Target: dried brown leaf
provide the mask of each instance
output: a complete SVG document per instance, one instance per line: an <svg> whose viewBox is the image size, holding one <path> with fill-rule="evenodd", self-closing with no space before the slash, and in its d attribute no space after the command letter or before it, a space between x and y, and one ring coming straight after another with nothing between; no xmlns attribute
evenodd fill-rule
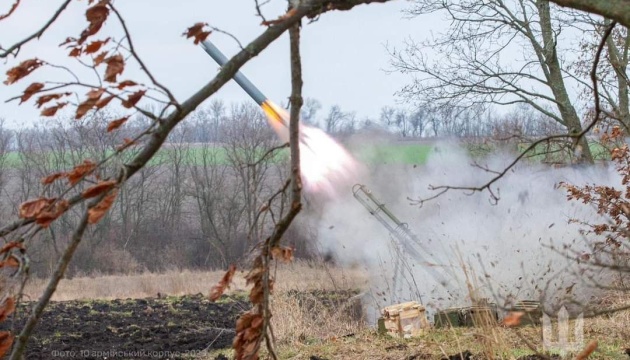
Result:
<svg viewBox="0 0 630 360"><path fill-rule="evenodd" d="M188 28L182 35L188 38L194 37L194 44L196 45L205 40L211 33L211 31L204 31L204 27L208 25L207 23L203 23L199 22Z"/></svg>
<svg viewBox="0 0 630 360"><path fill-rule="evenodd" d="M118 194L118 190L114 189L100 201L95 205L88 210L88 224L95 224L99 222L106 214L113 204Z"/></svg>
<svg viewBox="0 0 630 360"><path fill-rule="evenodd" d="M94 89L90 90L87 94L87 99L78 106L76 112L75 119L79 119L83 117L88 111L95 107L98 101L106 89L101 88L97 88L99 89Z"/></svg>
<svg viewBox="0 0 630 360"><path fill-rule="evenodd" d="M118 84L117 88L121 90L125 88L126 87L136 86L139 85L135 82L131 80L124 80Z"/></svg>
<svg viewBox="0 0 630 360"><path fill-rule="evenodd" d="M84 51L87 54L91 54L95 53L100 50L101 47L109 42L110 38L111 37L109 37L104 40L99 40L90 42L86 47Z"/></svg>
<svg viewBox="0 0 630 360"><path fill-rule="evenodd" d="M14 268L18 268L20 265L19 261L17 259L14 255L10 255L6 260L0 261L0 268L7 267Z"/></svg>
<svg viewBox="0 0 630 360"><path fill-rule="evenodd" d="M87 188L81 195L85 198L90 198L95 197L113 188L117 183L115 180L110 180L106 181L103 181L96 184L92 186Z"/></svg>
<svg viewBox="0 0 630 360"><path fill-rule="evenodd" d="M72 57L79 57L82 53L82 47L78 46L76 46L70 51L69 56Z"/></svg>
<svg viewBox="0 0 630 360"><path fill-rule="evenodd" d="M130 94L126 100L122 101L122 105L127 108L131 108L135 106L139 100L143 97L146 92L146 90L140 90L132 94Z"/></svg>
<svg viewBox="0 0 630 360"><path fill-rule="evenodd" d="M107 130L108 133L117 129L121 126L128 120L129 116L125 116L125 117L115 120L111 121L108 125Z"/></svg>
<svg viewBox="0 0 630 360"><path fill-rule="evenodd" d="M20 104L26 101L36 93L43 89L45 85L42 83L36 82L31 84L24 90L23 94L20 98Z"/></svg>
<svg viewBox="0 0 630 360"><path fill-rule="evenodd" d="M87 38L97 33L101 28L104 22L107 18L109 14L109 10L107 6L110 2L107 0L101 0L95 5L91 7L86 10L86 20L90 23L88 27L82 32L78 42L80 44L84 43Z"/></svg>
<svg viewBox="0 0 630 360"><path fill-rule="evenodd" d="M114 95L110 95L103 98L96 102L95 106L97 109L101 109L108 105L111 100L115 97Z"/></svg>
<svg viewBox="0 0 630 360"><path fill-rule="evenodd" d="M228 289L232 281L232 279L236 270L236 266L232 263L229 268L220 281L216 285L211 288L209 297L210 301L215 301L220 298L223 293Z"/></svg>
<svg viewBox="0 0 630 360"><path fill-rule="evenodd" d="M36 223L42 227L46 228L55 220L65 213L69 206L69 202L64 199L56 201L51 208L46 209L39 214L36 218Z"/></svg>
<svg viewBox="0 0 630 360"><path fill-rule="evenodd" d="M107 51L103 51L96 56L93 59L94 66L97 66L104 62L106 58L108 52Z"/></svg>
<svg viewBox="0 0 630 360"><path fill-rule="evenodd" d="M8 317L8 316L14 312L15 308L15 302L13 298L9 296L3 303L0 307L0 322L4 322Z"/></svg>
<svg viewBox="0 0 630 360"><path fill-rule="evenodd" d="M89 160L85 160L82 164L75 166L71 171L67 173L67 177L70 184L74 185L80 181L83 177L88 175L92 173L96 168L96 164Z"/></svg>
<svg viewBox="0 0 630 360"><path fill-rule="evenodd" d="M11 348L13 343L14 336L8 331L3 331L1 332L0 333L0 358L3 358L8 352Z"/></svg>
<svg viewBox="0 0 630 360"><path fill-rule="evenodd" d="M59 99L62 97L67 96L72 94L68 92L64 92L66 93L56 93L39 96L36 101L36 104L38 108L40 108L45 104L53 100Z"/></svg>
<svg viewBox="0 0 630 360"><path fill-rule="evenodd" d="M103 60L107 65L104 80L108 82L117 82L117 76L121 74L124 70L125 65L124 60L121 54L117 54L107 58Z"/></svg>
<svg viewBox="0 0 630 360"><path fill-rule="evenodd" d="M39 199L30 200L22 203L19 207L19 218L31 218L36 216L43 210L52 204L55 199L51 198L37 198Z"/></svg>
<svg viewBox="0 0 630 360"><path fill-rule="evenodd" d="M42 61L38 59L30 59L22 62L17 66L10 69L6 72L8 78L4 82L5 85L9 85L14 83L18 81L31 73L38 68L43 65Z"/></svg>
<svg viewBox="0 0 630 360"><path fill-rule="evenodd" d="M58 110L62 108L67 105L67 102L60 102L62 103L57 103L56 105L44 108L41 112L40 115L49 117L50 116L54 116Z"/></svg>
<svg viewBox="0 0 630 360"><path fill-rule="evenodd" d="M58 179L65 177L67 174L64 172L58 172L50 175L49 175L41 180L41 182L43 185L47 185L52 183Z"/></svg>

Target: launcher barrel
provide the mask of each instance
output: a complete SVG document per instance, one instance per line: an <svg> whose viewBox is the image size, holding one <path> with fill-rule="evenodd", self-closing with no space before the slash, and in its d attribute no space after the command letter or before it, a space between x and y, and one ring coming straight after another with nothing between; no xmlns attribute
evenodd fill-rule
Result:
<svg viewBox="0 0 630 360"><path fill-rule="evenodd" d="M258 105L262 105L267 99L259 89L242 73L239 71L232 77L241 87ZM205 51L222 67L228 62L227 58L214 44L207 40L202 42L202 46Z"/></svg>

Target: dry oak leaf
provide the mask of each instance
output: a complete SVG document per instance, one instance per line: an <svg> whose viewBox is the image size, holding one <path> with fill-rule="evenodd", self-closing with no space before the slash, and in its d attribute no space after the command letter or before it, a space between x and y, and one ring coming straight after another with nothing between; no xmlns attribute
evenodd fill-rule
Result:
<svg viewBox="0 0 630 360"><path fill-rule="evenodd" d="M15 302L13 298L12 297L8 297L3 303L0 307L0 322L1 322L5 321L10 314L14 312L15 308Z"/></svg>
<svg viewBox="0 0 630 360"><path fill-rule="evenodd" d="M41 112L40 115L49 117L55 115L57 111L67 105L67 102L60 102L62 103L57 103L56 105L44 108Z"/></svg>
<svg viewBox="0 0 630 360"><path fill-rule="evenodd" d="M59 99L62 97L67 96L72 94L70 92L66 92L64 93L56 93L43 95L39 96L36 102L37 107L40 108L45 104L53 100Z"/></svg>
<svg viewBox="0 0 630 360"><path fill-rule="evenodd" d="M37 215L36 219L36 223L43 228L47 228L51 223L65 213L70 206L68 200L62 199L54 203L51 208L44 209L41 213Z"/></svg>
<svg viewBox="0 0 630 360"><path fill-rule="evenodd" d="M95 197L111 189L117 184L117 180L109 180L107 181L103 181L92 186L87 188L88 189L84 190L82 194L83 198L90 198Z"/></svg>
<svg viewBox="0 0 630 360"><path fill-rule="evenodd" d="M521 319L525 314L525 312L510 312L504 317L503 321L503 325L504 325L508 327L514 327L519 325L521 321Z"/></svg>
<svg viewBox="0 0 630 360"><path fill-rule="evenodd" d="M80 56L82 52L82 48L79 46L77 46L73 48L69 54L70 57L78 57Z"/></svg>
<svg viewBox="0 0 630 360"><path fill-rule="evenodd" d="M121 126L128 120L129 116L125 116L125 117L115 120L111 121L108 125L107 130L108 133L117 129Z"/></svg>
<svg viewBox="0 0 630 360"><path fill-rule="evenodd" d="M146 92L146 90L140 90L132 94L130 94L126 100L122 101L122 105L127 108L131 108L135 106L138 102L144 95Z"/></svg>
<svg viewBox="0 0 630 360"><path fill-rule="evenodd" d="M257 304L262 304L264 299L265 291L264 286L262 278L261 280L255 282L254 285L250 291L249 298L251 303L256 305ZM274 279L268 279L268 289L269 293L273 293Z"/></svg>
<svg viewBox="0 0 630 360"><path fill-rule="evenodd" d="M104 80L108 82L117 82L116 76L121 74L124 70L125 64L122 55L117 54L107 58L103 60L107 65Z"/></svg>
<svg viewBox="0 0 630 360"><path fill-rule="evenodd" d="M58 172L50 175L49 175L41 180L41 182L43 185L47 185L52 183L58 179L65 177L67 174L64 172Z"/></svg>
<svg viewBox="0 0 630 360"><path fill-rule="evenodd" d="M210 301L215 301L220 298L227 288L228 289L232 281L234 274L236 270L236 266L233 264L231 264L226 272L223 276L221 280L216 285L211 288L209 296Z"/></svg>
<svg viewBox="0 0 630 360"><path fill-rule="evenodd" d="M21 265L20 264L16 257L14 255L10 255L6 260L0 261L0 268L6 267L17 268Z"/></svg>
<svg viewBox="0 0 630 360"><path fill-rule="evenodd" d="M115 96L113 95L109 95L111 96L107 96L99 100L95 105L97 109L101 109L109 104L109 103Z"/></svg>
<svg viewBox="0 0 630 360"><path fill-rule="evenodd" d="M87 94L87 99L77 107L76 116L75 114L75 119L80 119L90 110L95 106L102 95L106 89L101 88L90 90Z"/></svg>
<svg viewBox="0 0 630 360"><path fill-rule="evenodd" d="M20 104L26 101L36 93L43 89L45 85L41 83L36 82L31 84L24 90L23 94L20 98Z"/></svg>
<svg viewBox="0 0 630 360"><path fill-rule="evenodd" d="M211 31L203 31L204 26L208 25L207 23L203 23L199 22L188 28L187 31L182 34L182 35L187 37L185 38L189 38L193 37L194 39L194 44L196 45L203 41L210 35Z"/></svg>
<svg viewBox="0 0 630 360"><path fill-rule="evenodd" d="M5 354L11 349L13 342L14 337L13 336L9 331L4 331L0 332L0 358L4 357Z"/></svg>
<svg viewBox="0 0 630 360"><path fill-rule="evenodd" d="M92 54L98 51L101 47L109 42L110 38L111 37L109 37L104 40L99 40L90 42L86 47L84 51L87 54Z"/></svg>
<svg viewBox="0 0 630 360"><path fill-rule="evenodd" d="M94 66L97 66L104 62L106 58L108 52L107 51L103 51L96 56L93 59Z"/></svg>
<svg viewBox="0 0 630 360"><path fill-rule="evenodd" d="M125 80L121 82L117 85L117 87L120 91L126 87L136 86L139 85L135 82L131 80Z"/></svg>
<svg viewBox="0 0 630 360"><path fill-rule="evenodd" d="M6 72L8 78L4 82L5 85L9 85L14 83L28 75L33 71L38 68L44 64L41 60L37 59L30 59L22 62L17 66L10 69Z"/></svg>
<svg viewBox="0 0 630 360"><path fill-rule="evenodd" d="M118 194L118 190L114 189L100 201L92 207L88 209L88 224L95 224L99 222L106 214L113 204Z"/></svg>
<svg viewBox="0 0 630 360"><path fill-rule="evenodd" d="M40 198L38 199L30 200L23 203L19 205L19 218L31 218L36 216L53 203L56 200L53 198Z"/></svg>
<svg viewBox="0 0 630 360"><path fill-rule="evenodd" d="M82 32L78 42L80 44L84 43L87 38L97 33L101 28L104 22L107 18L109 14L109 10L107 6L110 2L107 0L101 0L95 5L91 7L86 10L86 20L90 23L87 29Z"/></svg>
<svg viewBox="0 0 630 360"><path fill-rule="evenodd" d="M89 160L85 160L82 164L76 166L69 172L68 172L66 176L71 185L74 185L80 181L83 177L92 173L96 168L96 164Z"/></svg>

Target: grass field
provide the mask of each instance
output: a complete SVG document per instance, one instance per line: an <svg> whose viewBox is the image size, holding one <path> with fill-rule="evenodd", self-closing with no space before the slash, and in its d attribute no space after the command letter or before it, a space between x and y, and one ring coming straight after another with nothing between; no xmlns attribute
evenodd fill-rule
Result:
<svg viewBox="0 0 630 360"><path fill-rule="evenodd" d="M356 309L361 293L367 289L367 276L359 269L332 268L321 264L298 262L279 267L272 304L274 330L279 358L300 360L345 359L353 360L372 359L410 360L431 359L459 359L456 354L469 352L475 355L467 359L510 359L527 360L544 359L533 355L542 351L541 326L504 327L500 323L481 327L429 329L419 337L405 339L378 334L373 326L350 310ZM241 272L235 277L236 283L213 307L203 295L222 277L222 272L173 271L160 274L145 273L136 275L79 277L62 281L54 298L62 302L53 304L48 317L61 321L72 332L68 334L57 331L46 334L46 349L56 348L57 344L83 344L87 327L82 322L97 323L104 333L99 336L115 344L145 349L174 349L167 346L190 350L194 343L199 351L194 359L212 360L233 358L228 324L234 321L234 307L245 309L246 289ZM630 311L584 320L585 343L596 340L599 347L588 359L627 359L626 350L630 345ZM27 284L26 292L32 300L41 294L45 286L43 280L34 280ZM611 294L605 301L608 306L629 305L626 294ZM188 325L195 311L212 311L211 315L200 314L196 323ZM130 342L123 344L126 337Z"/></svg>
<svg viewBox="0 0 630 360"><path fill-rule="evenodd" d="M370 144L359 146L354 146L350 148L351 153L360 161L366 164L391 164L422 165L426 163L431 153L435 151L436 143L426 142L395 142L393 143ZM166 147L160 150L156 156L150 161L149 166L167 164L177 157L182 156L183 163L187 165L199 165L204 163L215 164L225 164L229 162L228 153L226 149L220 146L203 146L196 145L188 147L183 154L177 154L174 149ZM547 147L541 144L528 158L533 161L563 162L567 152L558 152L557 146ZM50 157L50 164L61 163L66 167L70 167L77 163L76 157L96 159L102 158L102 154L93 154L85 153L60 159L56 157ZM467 145L469 153L474 157L492 154L496 149L491 145L483 144L481 145ZM20 168L23 160L18 152L9 152L4 159L5 166L12 168ZM596 159L609 159L609 151L598 143L591 143L591 150ZM288 150L284 149L275 154L275 159L279 161L288 157ZM517 146L521 151L525 149L525 145ZM260 157L266 152L261 150ZM550 151L552 155L543 155Z"/></svg>

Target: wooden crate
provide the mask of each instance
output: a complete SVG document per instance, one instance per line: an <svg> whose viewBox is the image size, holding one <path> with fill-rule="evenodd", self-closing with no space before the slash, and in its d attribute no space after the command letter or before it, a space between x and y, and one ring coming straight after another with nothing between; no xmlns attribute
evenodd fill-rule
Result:
<svg viewBox="0 0 630 360"><path fill-rule="evenodd" d="M379 327L389 335L402 337L406 338L420 335L430 326L426 317L426 311L425 307L416 302L407 302L386 307L382 311L382 320Z"/></svg>

